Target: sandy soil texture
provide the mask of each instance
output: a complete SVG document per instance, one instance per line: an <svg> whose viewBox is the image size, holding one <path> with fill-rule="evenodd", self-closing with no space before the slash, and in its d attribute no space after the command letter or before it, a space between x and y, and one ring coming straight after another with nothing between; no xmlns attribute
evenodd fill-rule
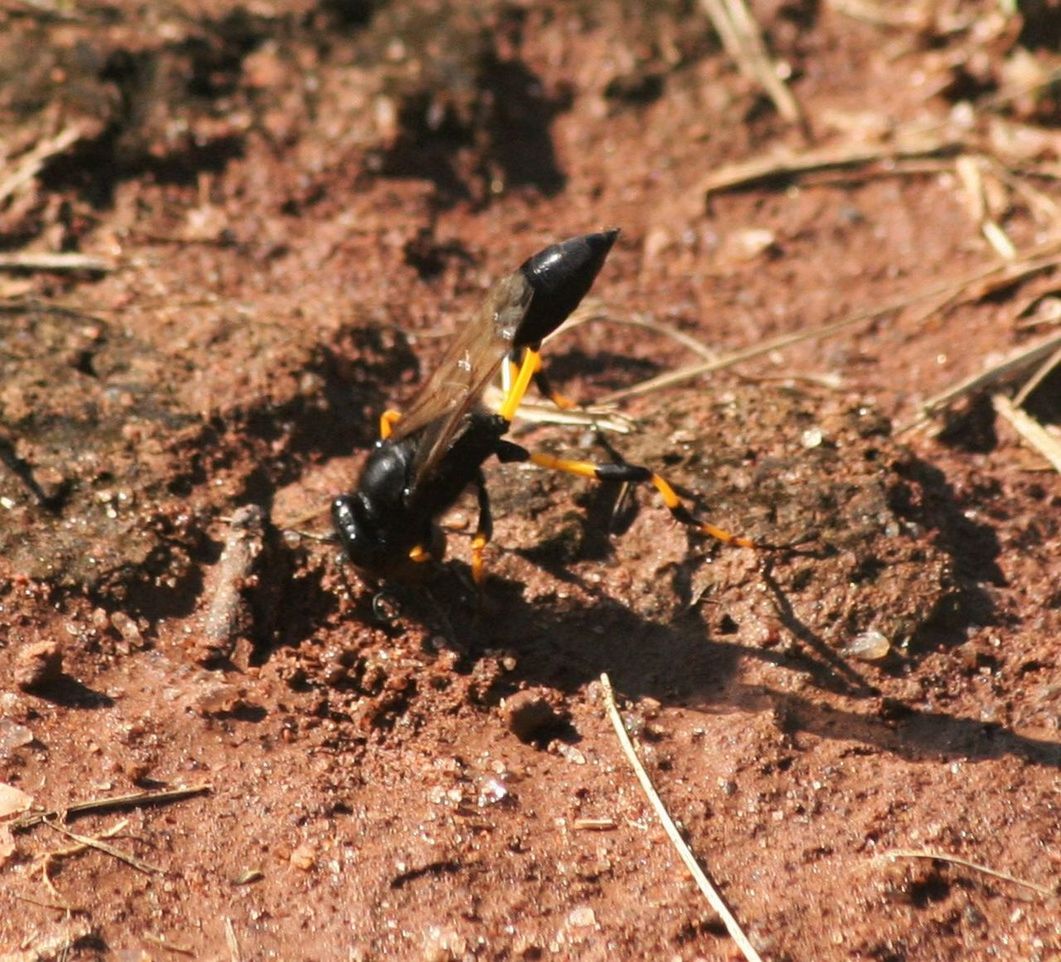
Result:
<svg viewBox="0 0 1061 962"><path fill-rule="evenodd" d="M605 713L600 675L609 674L627 726L665 805L766 962L1046 962L1060 958L1061 372L1061 9L1046 2L811 0L736 1L170 0L0 1L0 960L734 960L741 956L657 824ZM661 470L713 524L802 551L727 548L678 525L650 489L621 490L516 464L487 466L496 524L481 598L468 577L474 497L443 517L450 555L415 587L367 584L327 541L329 500L353 485L386 407L403 408L493 282L553 240L613 226L623 231L582 310L544 349L551 380L585 409L608 403L606 430L562 422L536 401L512 433L525 446L579 458L620 457Z"/></svg>

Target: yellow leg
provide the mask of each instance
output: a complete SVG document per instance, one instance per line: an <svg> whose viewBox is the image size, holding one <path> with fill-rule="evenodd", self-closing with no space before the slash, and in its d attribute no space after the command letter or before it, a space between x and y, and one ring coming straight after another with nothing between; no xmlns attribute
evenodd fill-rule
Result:
<svg viewBox="0 0 1061 962"><path fill-rule="evenodd" d="M401 419L401 413L395 410L389 409L383 412L380 418L380 436L383 440L389 438L393 430L394 425Z"/></svg>
<svg viewBox="0 0 1061 962"><path fill-rule="evenodd" d="M750 539L727 531L695 517L686 507L666 479L645 467L622 463L598 465L590 462L558 458L542 452L529 452L529 461L543 468L560 471L582 477L605 481L628 482L649 482L655 487L667 508L676 519L690 527L723 543L749 548L763 547Z"/></svg>
<svg viewBox="0 0 1061 962"><path fill-rule="evenodd" d="M555 390L544 373L539 357L535 370L532 374L532 379L535 383L538 391L542 396L548 398L558 409L566 411L578 408L577 402ZM510 359L506 361L502 371L502 387L506 400L510 394L521 370L521 365Z"/></svg>
<svg viewBox="0 0 1061 962"><path fill-rule="evenodd" d="M681 520L685 520L682 515L687 516L690 520L686 522L699 531L726 544L733 544L741 547L752 548L760 547L753 541L745 537L735 535L721 528L695 518L687 509L669 483L661 476L655 473L651 473L650 482L655 486L667 508Z"/></svg>
<svg viewBox="0 0 1061 962"><path fill-rule="evenodd" d="M417 545L412 548L409 553L409 559L415 563L425 563L433 560L430 554L423 546Z"/></svg>
<svg viewBox="0 0 1061 962"><path fill-rule="evenodd" d="M539 369L534 379L538 392L549 399L558 409L566 411L578 407L577 403L554 389L544 371Z"/></svg>
<svg viewBox="0 0 1061 962"><path fill-rule="evenodd" d="M554 405L561 410L566 411L574 409L578 406L577 402L563 394L551 390L547 395Z"/></svg>
<svg viewBox="0 0 1061 962"><path fill-rule="evenodd" d="M484 550L488 542L488 538L481 532L475 535L471 543L471 569L474 582L478 586L482 586L485 576L485 567L483 555Z"/></svg>
<svg viewBox="0 0 1061 962"><path fill-rule="evenodd" d="M512 421L519 406L534 376L541 368L540 354L536 350L526 349L516 378L503 401L498 414L507 421Z"/></svg>
<svg viewBox="0 0 1061 962"><path fill-rule="evenodd" d="M588 478L598 478L598 466L590 462L581 461L558 458L542 452L531 452L530 457L531 462L540 467L551 470L555 470Z"/></svg>

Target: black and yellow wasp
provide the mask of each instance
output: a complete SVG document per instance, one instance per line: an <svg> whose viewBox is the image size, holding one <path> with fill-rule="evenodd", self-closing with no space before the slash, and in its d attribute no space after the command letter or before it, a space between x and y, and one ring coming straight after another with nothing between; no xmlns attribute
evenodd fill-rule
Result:
<svg viewBox="0 0 1061 962"><path fill-rule="evenodd" d="M754 543L699 520L688 511L666 480L648 468L626 463L597 464L532 452L504 437L532 380L542 392L556 399L542 373L539 349L542 341L568 319L592 285L620 231L614 229L571 238L541 250L493 287L477 315L461 329L442 361L403 414L387 410L381 417L380 434L353 492L333 499L332 518L340 541L351 563L370 575L403 580L423 570L424 562L442 559L446 542L437 520L472 485L478 494L479 520L472 544L472 573L477 583L483 581L483 550L492 535L491 513L482 466L492 455L502 462L528 461L542 467L609 482L651 482L678 521L727 543L754 548ZM481 401L485 389L506 362L512 373L498 411L488 410Z"/></svg>

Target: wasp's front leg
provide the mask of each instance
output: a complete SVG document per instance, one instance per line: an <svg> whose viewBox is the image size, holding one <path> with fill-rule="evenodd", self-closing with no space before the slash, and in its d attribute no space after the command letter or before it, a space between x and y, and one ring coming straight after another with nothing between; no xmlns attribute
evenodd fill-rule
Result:
<svg viewBox="0 0 1061 962"><path fill-rule="evenodd" d="M380 435L381 439L386 440L391 436L394 426L401 418L401 413L392 409L387 409L380 415Z"/></svg>

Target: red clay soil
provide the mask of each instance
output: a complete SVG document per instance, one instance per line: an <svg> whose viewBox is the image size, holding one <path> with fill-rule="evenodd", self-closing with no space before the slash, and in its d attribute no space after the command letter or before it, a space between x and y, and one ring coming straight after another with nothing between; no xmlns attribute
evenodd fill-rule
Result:
<svg viewBox="0 0 1061 962"><path fill-rule="evenodd" d="M1060 958L1061 481L995 409L990 394L1011 397L1036 364L960 397L911 430L926 399L1057 333L1061 219L1057 4L948 2L895 5L763 0L751 6L805 116L788 122L724 49L703 6L692 2L292 2L8 2L0 10L0 833L0 960L735 959L738 952L664 837L605 717L599 675L607 672L658 792L765 960L1044 961ZM633 429L606 439L626 459L660 468L713 523L802 551L731 549L689 534L647 490L623 492L514 465L487 468L497 523L481 600L467 575L474 499L446 516L451 556L416 587L366 584L325 540L328 500L354 483L384 406L402 407L493 281L550 241L614 225L623 229L583 315L546 350L552 380L585 405L680 367L859 315L838 329L617 402ZM521 422L520 443L600 460L610 454L587 427ZM765 173L705 194L731 164L826 150L872 157ZM1022 403L1049 433L1061 419L1061 383L1055 370ZM45 253L93 259L42 270ZM73 807L142 792L122 805Z"/></svg>

